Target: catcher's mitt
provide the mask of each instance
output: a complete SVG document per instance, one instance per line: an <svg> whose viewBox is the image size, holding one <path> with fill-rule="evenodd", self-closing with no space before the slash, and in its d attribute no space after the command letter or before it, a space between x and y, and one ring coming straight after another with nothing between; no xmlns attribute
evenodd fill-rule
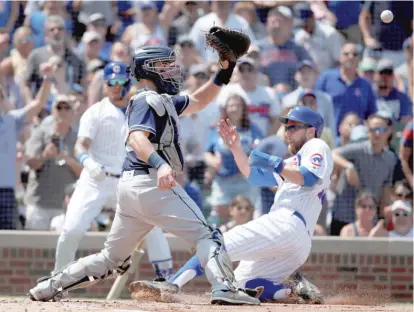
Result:
<svg viewBox="0 0 414 312"><path fill-rule="evenodd" d="M229 29L216 26L212 26L206 36L207 44L211 46L219 53L220 63L226 60L230 63L236 63L237 59L244 55L248 50L251 42L249 36L239 31Z"/></svg>

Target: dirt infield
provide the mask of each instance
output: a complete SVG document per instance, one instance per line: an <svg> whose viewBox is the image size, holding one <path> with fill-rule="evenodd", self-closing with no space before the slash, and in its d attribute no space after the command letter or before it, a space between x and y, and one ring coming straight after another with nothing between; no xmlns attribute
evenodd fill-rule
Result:
<svg viewBox="0 0 414 312"><path fill-rule="evenodd" d="M75 298L71 299L67 299L60 302L32 302L29 298L17 297L0 298L0 310L10 312L95 312L147 312L151 311L174 312L182 311L189 312L214 312L218 311L229 312L242 312L246 311L263 312L277 311L278 312L297 311L316 312L355 312L360 311L369 312L373 311L378 312L404 312L413 311L413 306L408 304L402 305L393 304L381 305L366 305L362 302L360 303L352 298L339 297L330 299L327 304L321 305L287 304L273 304L267 303L256 307L246 306L214 306L209 304L209 299L207 295L182 295L177 298L171 298L170 302L158 302L127 300L108 301L104 300L82 299Z"/></svg>

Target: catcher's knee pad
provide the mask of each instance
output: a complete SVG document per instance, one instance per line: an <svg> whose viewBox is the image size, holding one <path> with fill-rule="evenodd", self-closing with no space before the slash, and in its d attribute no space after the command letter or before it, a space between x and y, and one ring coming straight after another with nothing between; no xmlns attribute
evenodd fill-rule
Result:
<svg viewBox="0 0 414 312"><path fill-rule="evenodd" d="M217 229L212 231L210 237L203 239L201 239L197 245L197 256L199 257L200 263L204 268L206 276L214 288L218 286L221 287L224 283L229 289L236 290L234 274L231 261L225 249L223 237L220 231Z"/></svg>
<svg viewBox="0 0 414 312"><path fill-rule="evenodd" d="M78 260L69 264L54 274L44 282L50 283L50 288L54 290L54 296L62 292L69 291L74 289L88 287L96 283L101 280L116 276L118 274L122 275L130 268L130 257L115 265L108 261L101 251L101 253L94 254Z"/></svg>

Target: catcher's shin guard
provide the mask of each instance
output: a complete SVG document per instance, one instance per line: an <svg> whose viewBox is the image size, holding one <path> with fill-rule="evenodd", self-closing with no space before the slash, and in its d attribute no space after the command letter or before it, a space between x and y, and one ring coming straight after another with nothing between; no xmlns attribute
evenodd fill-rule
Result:
<svg viewBox="0 0 414 312"><path fill-rule="evenodd" d="M130 257L117 265L111 264L104 256L102 252L82 258L77 261L71 263L48 278L42 281L29 291L31 299L37 301L46 301L55 300L61 297L66 292L72 290L91 286L101 280L116 276L118 274L123 274L130 268Z"/></svg>
<svg viewBox="0 0 414 312"><path fill-rule="evenodd" d="M232 263L225 249L224 244L223 237L220 231L216 229L212 231L209 238L200 240L197 246L197 255L202 265L204 264L204 268L206 276L212 286L212 292L211 303L216 304L258 304L261 302L258 299L246 293L245 290L239 288L236 283L234 273L232 269Z"/></svg>

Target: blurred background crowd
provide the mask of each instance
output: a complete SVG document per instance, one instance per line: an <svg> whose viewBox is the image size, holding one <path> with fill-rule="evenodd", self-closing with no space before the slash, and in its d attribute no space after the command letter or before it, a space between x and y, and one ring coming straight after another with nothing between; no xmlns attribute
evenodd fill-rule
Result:
<svg viewBox="0 0 414 312"><path fill-rule="evenodd" d="M157 1L100 1L84 0L62 1L43 0L11 1L1 0L0 8L0 229L61 230L67 205L82 168L73 156L79 120L85 110L105 96L103 88L103 68L109 61L120 61L129 64L133 50L146 45L168 45L180 51L182 66L186 80L184 93L190 94L207 81L217 69L217 54L205 47L205 34L211 26L216 25L242 30L250 36L252 43L247 55L238 62L232 80L205 110L191 116L181 117L180 123L186 166L182 183L186 190L203 211L209 222L225 231L268 212L278 188L253 188L241 175L230 152L217 135L215 127L219 118L229 118L238 128L247 154L253 148L282 157L289 157L282 127L277 118L298 104L308 106L322 113L326 125L321 138L333 149L335 170L314 235L413 237L413 1L407 1ZM105 204L104 212L91 225L91 230L108 230L115 206L113 201ZM396 18L387 24L380 20L381 11L390 9ZM132 96L141 86L136 81L128 96Z"/></svg>

